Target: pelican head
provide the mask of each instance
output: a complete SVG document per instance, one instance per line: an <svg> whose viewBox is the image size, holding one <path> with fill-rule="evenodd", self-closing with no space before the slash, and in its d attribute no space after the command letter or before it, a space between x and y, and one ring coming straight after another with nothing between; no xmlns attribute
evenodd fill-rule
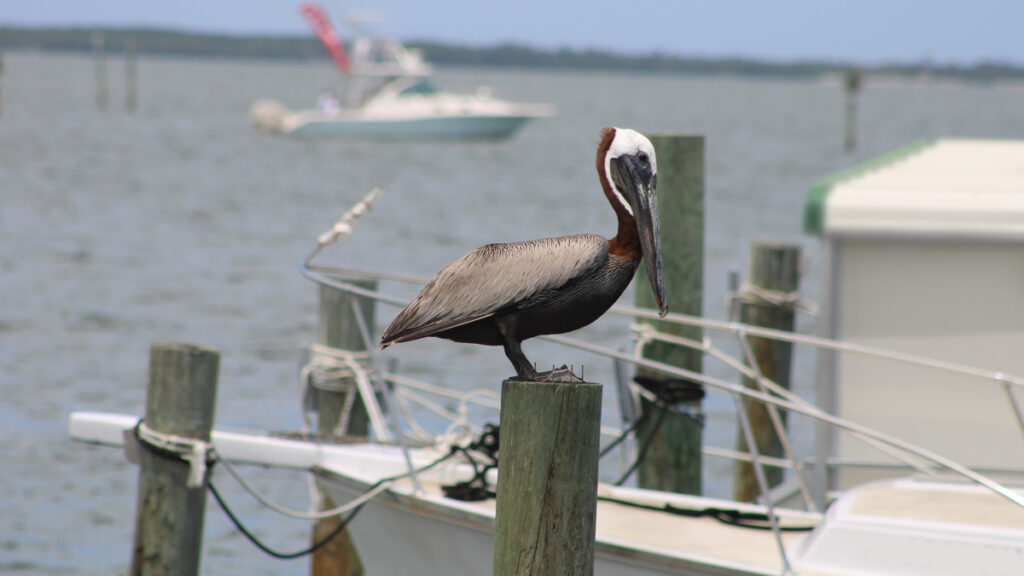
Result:
<svg viewBox="0 0 1024 576"><path fill-rule="evenodd" d="M604 156L604 172L611 189L612 201L620 204L634 221L645 266L653 290L660 315L664 316L668 311L662 266L656 189L657 175L657 165L654 147L646 137L634 130L618 128L606 129L605 138L612 137Z"/></svg>

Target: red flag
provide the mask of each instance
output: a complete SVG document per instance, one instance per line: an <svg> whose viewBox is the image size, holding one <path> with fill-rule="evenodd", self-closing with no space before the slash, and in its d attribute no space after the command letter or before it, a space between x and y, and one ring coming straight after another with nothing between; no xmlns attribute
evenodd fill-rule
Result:
<svg viewBox="0 0 1024 576"><path fill-rule="evenodd" d="M350 72L350 63L343 44L339 39L326 13L321 6L310 3L302 3L299 8L301 14L312 28L319 39L327 49L339 69L344 72Z"/></svg>

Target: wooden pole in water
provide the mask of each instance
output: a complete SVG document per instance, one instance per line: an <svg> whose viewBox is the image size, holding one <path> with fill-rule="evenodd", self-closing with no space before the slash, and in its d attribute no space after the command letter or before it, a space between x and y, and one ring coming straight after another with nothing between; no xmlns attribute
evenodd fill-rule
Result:
<svg viewBox="0 0 1024 576"><path fill-rule="evenodd" d="M98 110L106 110L108 103L108 81L106 68L105 49L105 41L103 32L96 31L92 35L92 41L94 53L96 82L96 105Z"/></svg>
<svg viewBox="0 0 1024 576"><path fill-rule="evenodd" d="M124 52L125 50L125 109L130 112L136 110L138 101L137 63L136 56L136 43L134 38L130 38L125 41Z"/></svg>
<svg viewBox="0 0 1024 576"><path fill-rule="evenodd" d="M500 420L501 441L494 552L493 576L528 576L538 574L555 574L569 576L588 576L593 574L596 525L596 502L602 385L593 383L559 383L510 380L503 381Z"/></svg>
<svg viewBox="0 0 1024 576"><path fill-rule="evenodd" d="M186 485L190 470L189 464L181 459L171 458L146 450L141 450L137 511L131 571L132 576L176 574L195 575L199 573L206 494L206 477L198 487L191 488ZM216 350L188 343L154 343L150 350L145 425L153 431L209 442L213 425L220 354Z"/></svg>
<svg viewBox="0 0 1024 576"><path fill-rule="evenodd" d="M672 312L699 316L703 312L704 190L705 139L703 135L656 135L650 138L656 150L659 171L657 188L664 273L669 307ZM647 370L638 369L634 381L669 401L670 406L667 412L659 405L646 399L641 400L641 421L636 433L639 450L647 446L645 457L638 467L638 486L645 488L692 494L701 494L703 415L701 405L705 390L697 383L673 379ZM697 350L663 342L649 342L643 347L642 356L697 372L702 371L702 353ZM666 333L698 341L703 337L700 328L649 320L638 320ZM655 308L654 298L642 265L635 281L635 302L638 307Z"/></svg>
<svg viewBox="0 0 1024 576"><path fill-rule="evenodd" d="M364 351L368 349L361 335L352 306L353 299L357 302L368 325L373 326L375 315L375 305L373 300L358 297L330 286L319 285L319 298L318 343L340 350L354 352ZM318 414L317 430L320 435L347 435L366 436L368 429L368 417L365 406L359 397L353 380L348 380L349 391L318 390L314 391ZM347 528L314 553L311 568L312 576L361 576L365 569ZM335 530L342 520L338 516L317 521L313 528L312 542L318 542ZM339 429L349 394L357 395L345 429ZM378 283L374 280L347 280L354 285L375 291ZM330 497L324 494L321 510L326 510L337 506Z"/></svg>
<svg viewBox="0 0 1024 576"><path fill-rule="evenodd" d="M2 104L3 100L2 89L2 81L4 64L3 59L3 54L4 53L0 52L0 115L2 115L2 110L3 106Z"/></svg>
<svg viewBox="0 0 1024 576"><path fill-rule="evenodd" d="M756 242L751 245L750 258L750 283L755 294L757 290L786 294L796 293L799 286L800 264L800 246L791 244L768 242ZM760 374L789 390L792 361L792 343L750 336L748 340ZM742 304L741 323L789 332L793 331L795 324L795 312L792 305L773 303L765 299L759 299L755 297ZM784 455L782 443L775 430L768 408L759 402L744 399L759 455L777 457ZM751 501L761 495L752 464L747 462L737 462L735 471L734 494L736 501ZM784 469L766 466L765 473L769 488L780 484L784 477ZM741 430L736 441L737 451L749 451ZM758 390L757 382L744 378L745 387ZM786 423L786 413L782 411L778 412L782 425Z"/></svg>
<svg viewBox="0 0 1024 576"><path fill-rule="evenodd" d="M846 99L846 116L844 146L847 152L851 152L856 148L857 142L857 119L858 97L862 84L863 73L861 69L857 68L845 69L843 76Z"/></svg>

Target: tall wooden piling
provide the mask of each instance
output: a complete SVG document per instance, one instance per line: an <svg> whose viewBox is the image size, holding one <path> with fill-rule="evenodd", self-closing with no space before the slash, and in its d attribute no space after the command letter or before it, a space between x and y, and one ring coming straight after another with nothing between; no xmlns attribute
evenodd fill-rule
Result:
<svg viewBox="0 0 1024 576"><path fill-rule="evenodd" d="M770 294L793 294L798 290L800 270L800 246L791 244L770 242L756 242L751 245L749 271L752 295L742 305L741 323L791 332L795 325L795 311L793 305L771 299ZM789 390L792 361L792 343L750 336L748 340L761 375ZM783 455L782 443L774 427L768 408L759 402L744 399L759 455L778 457ZM734 493L736 501L751 501L761 495L752 464L747 462L736 462ZM766 466L765 473L769 488L780 484L784 477L784 469ZM737 437L737 450L745 453L748 449L741 430ZM744 384L751 389L758 389L757 382L744 378ZM786 412L777 412L782 425L786 423ZM758 291L763 291L766 297L757 298Z"/></svg>
<svg viewBox="0 0 1024 576"><path fill-rule="evenodd" d="M125 61L125 109L130 112L135 111L138 103L138 75L136 45L134 38L130 38L125 41L124 47Z"/></svg>
<svg viewBox="0 0 1024 576"><path fill-rule="evenodd" d="M858 96L862 86L863 73L861 69L857 68L851 68L845 70L843 74L843 81L846 99L845 102L845 122L844 147L847 152L851 152L855 150L857 143L857 136Z"/></svg>
<svg viewBox="0 0 1024 576"><path fill-rule="evenodd" d="M655 135L650 138L656 151L659 174L657 188L664 273L669 307L672 312L701 316L703 301L704 190L705 141L703 135ZM635 377L637 383L671 401L667 413L656 403L643 398L641 420L636 433L638 443L648 445L645 457L638 467L638 483L640 487L691 494L701 494L702 454L702 399L705 393L699 384L671 378L639 368ZM662 342L648 342L641 351L644 357L699 372L702 368L702 353L696 350ZM703 337L700 328L649 320L640 320L662 332L698 341ZM657 307L642 265L634 284L636 306L649 308Z"/></svg>
<svg viewBox="0 0 1024 576"><path fill-rule="evenodd" d="M358 297L330 286L319 285L319 298L318 343L344 351L357 352L367 350L366 344L361 335L352 306L352 301L356 301L368 325L373 327L375 316L374 300ZM354 381L350 381L350 391L319 390L314 391L318 413L317 424L318 433L322 435L349 435L366 436L368 429L368 418L366 410L355 389ZM314 553L311 568L312 576L361 576L365 571L355 545L346 529ZM338 516L319 520L313 528L312 542L318 542L335 530L342 520ZM357 395L345 429L339 429L349 394ZM378 283L374 280L348 280L351 284L375 291ZM325 494L321 509L330 509L337 505Z"/></svg>
<svg viewBox="0 0 1024 576"><path fill-rule="evenodd" d="M109 96L105 49L105 40L103 32L95 31L91 36L94 55L95 65L96 97L96 105L98 110L107 110L108 104Z"/></svg>
<svg viewBox="0 0 1024 576"><path fill-rule="evenodd" d="M3 95L2 84L4 64L3 59L3 54L4 53L0 52L0 115L2 115L3 103Z"/></svg>
<svg viewBox="0 0 1024 576"><path fill-rule="evenodd" d="M593 575L596 525L596 501L602 385L592 383L560 383L507 380L502 385L500 424L501 438L493 576L527 576L539 574L555 574L567 576L588 576Z"/></svg>
<svg viewBox="0 0 1024 576"><path fill-rule="evenodd" d="M186 486L191 467L185 461L142 450L140 454L140 466L137 511L131 571L132 576L163 575L195 575L199 573L206 494L206 478L199 486L192 488ZM216 350L189 343L154 343L150 348L149 369L145 416L146 427L157 432L209 442L214 418L219 362L219 354Z"/></svg>

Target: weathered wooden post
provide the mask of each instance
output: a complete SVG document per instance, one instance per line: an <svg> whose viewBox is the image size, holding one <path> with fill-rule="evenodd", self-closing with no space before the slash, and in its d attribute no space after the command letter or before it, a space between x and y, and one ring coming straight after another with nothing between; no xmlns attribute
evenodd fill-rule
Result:
<svg viewBox="0 0 1024 576"><path fill-rule="evenodd" d="M3 106L2 104L3 100L2 87L3 70L4 66L3 59L3 54L4 53L0 52L0 115L2 115L2 110Z"/></svg>
<svg viewBox="0 0 1024 576"><path fill-rule="evenodd" d="M756 292L791 294L798 290L800 270L800 246L791 244L768 242L756 242L751 245L749 271L752 297L742 304L741 323L791 332L795 325L795 311L793 306L784 302L774 301L770 297L758 298ZM789 390L792 359L792 343L750 336L748 340L760 374ZM759 402L743 399L760 456L783 456L783 446L774 428L768 408ZM751 501L761 495L752 464L747 462L736 462L734 493L736 501ZM780 484L784 477L784 469L766 466L765 474L769 488ZM746 452L748 448L741 432L737 435L737 450ZM748 388L759 389L757 383L750 379L743 379ZM782 424L786 423L786 412L777 412Z"/></svg>
<svg viewBox="0 0 1024 576"><path fill-rule="evenodd" d="M858 96L862 86L863 73L861 69L857 68L852 68L844 70L843 79L846 97L846 116L844 146L847 152L851 152L856 148L857 142L857 118Z"/></svg>
<svg viewBox="0 0 1024 576"><path fill-rule="evenodd" d="M555 574L567 576L588 576L593 574L596 522L596 501L602 385L593 383L559 383L510 380L503 381L500 420L501 438L493 576L527 576L539 574Z"/></svg>
<svg viewBox="0 0 1024 576"><path fill-rule="evenodd" d="M125 41L124 49L125 55L125 109L130 112L136 110L138 99L138 89L136 45L134 38L130 38Z"/></svg>
<svg viewBox="0 0 1024 576"><path fill-rule="evenodd" d="M96 105L98 110L106 110L108 102L108 83L106 67L105 46L105 40L103 32L95 31L92 35L92 42L94 54L96 83Z"/></svg>
<svg viewBox="0 0 1024 576"><path fill-rule="evenodd" d="M352 307L353 300L357 301L368 325L373 326L375 315L375 304L372 299L360 298L331 286L319 285L319 298L318 343L340 350L352 352L364 351L368 348L361 335ZM348 380L348 390L314 390L318 414L317 421L317 432L322 435L353 435L366 436L368 429L368 416L364 405L359 397L353 380ZM314 553L311 568L312 576L361 576L365 571L355 545L346 529ZM313 528L312 542L318 542L335 530L342 520L338 516L319 520ZM345 429L339 429L348 397L352 394L357 395ZM375 291L378 283L374 280L346 280L351 284ZM331 509L337 505L325 494L321 509Z"/></svg>
<svg viewBox="0 0 1024 576"><path fill-rule="evenodd" d="M132 576L159 575L195 575L199 573L206 494L206 477L196 487L189 487L190 464L180 459L167 457L149 450L141 450L137 511L131 571ZM214 418L220 354L216 350L188 343L154 343L150 350L148 383L144 425L154 432L209 442Z"/></svg>
<svg viewBox="0 0 1024 576"><path fill-rule="evenodd" d="M655 135L650 138L655 147L659 171L657 188L664 273L669 307L673 313L702 315L704 226L704 187L705 141L703 135ZM641 422L636 431L638 443L650 443L645 458L638 466L638 483L640 487L691 494L701 494L703 416L701 409L704 388L697 383L673 379L639 368L635 377L636 382L672 403L667 413L656 403L642 398ZM702 352L663 342L648 342L642 350L643 357L699 372L702 368ZM662 332L698 341L703 337L700 328L641 319ZM638 307L656 308L642 265L635 281L635 302Z"/></svg>

